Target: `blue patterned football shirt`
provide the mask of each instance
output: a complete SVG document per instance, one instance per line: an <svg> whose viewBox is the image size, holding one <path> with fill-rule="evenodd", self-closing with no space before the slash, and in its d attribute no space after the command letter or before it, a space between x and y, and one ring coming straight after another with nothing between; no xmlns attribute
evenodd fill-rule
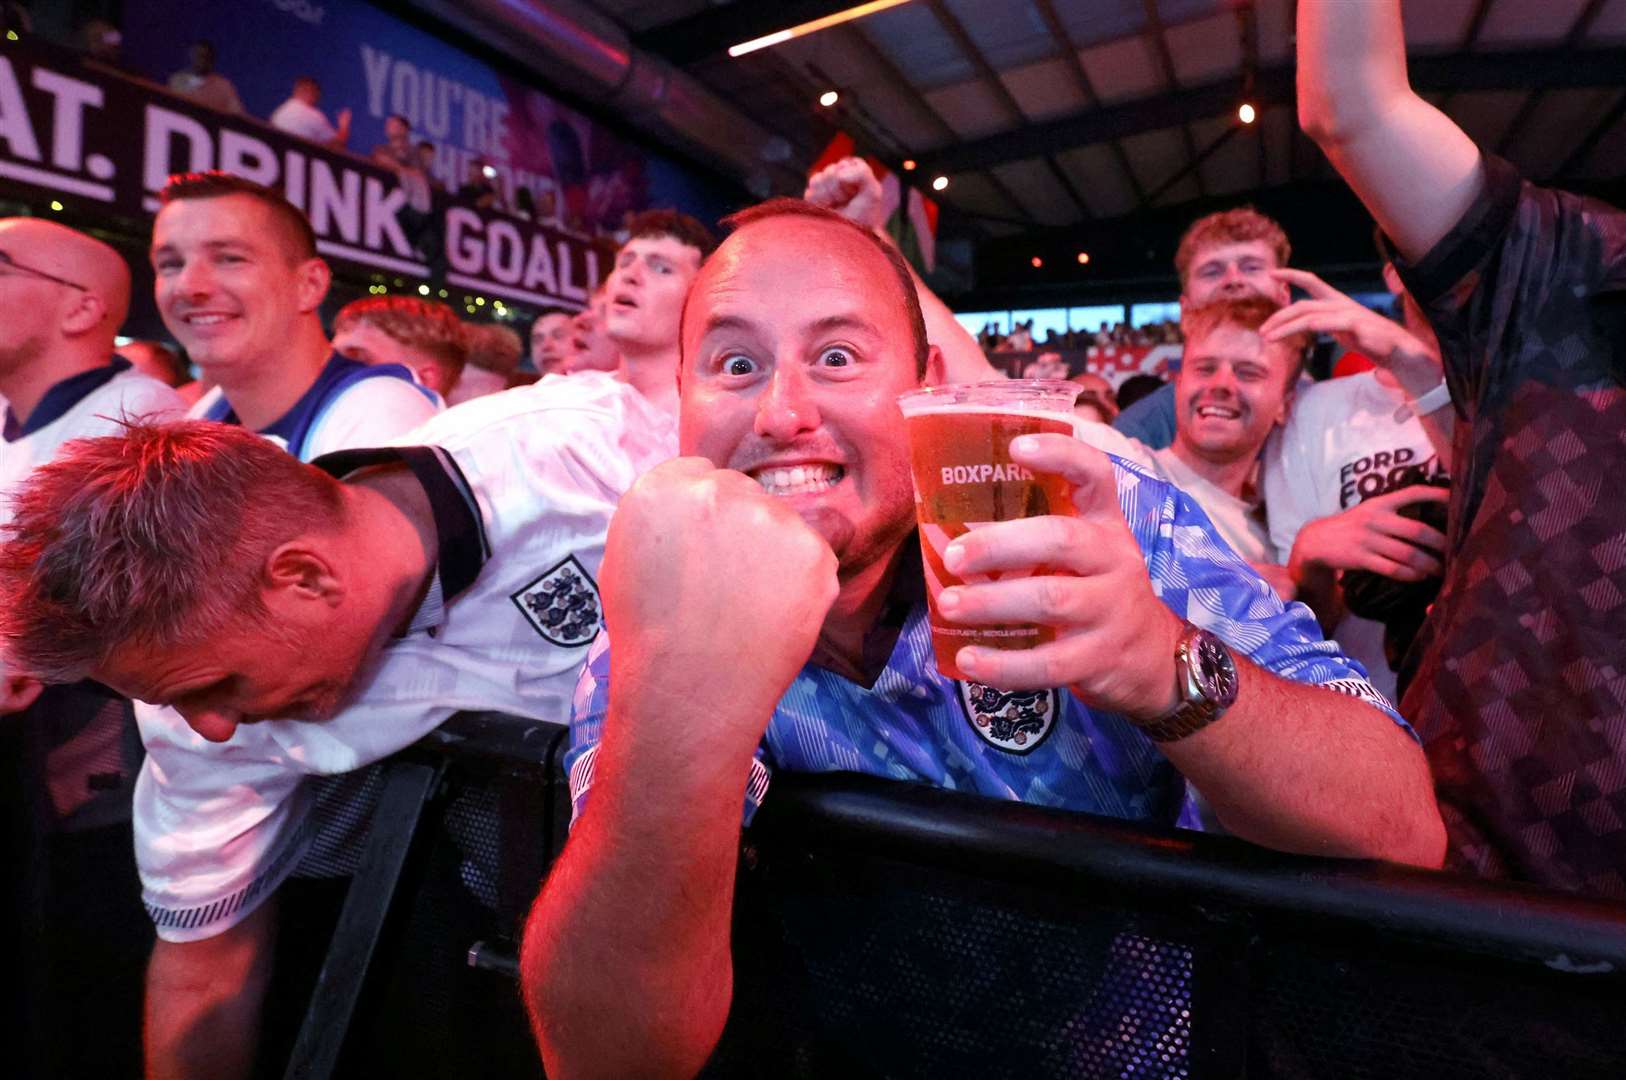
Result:
<svg viewBox="0 0 1626 1080"><path fill-rule="evenodd" d="M764 798L773 769L803 772L849 771L933 784L942 788L1155 824L1205 827L1200 800L1151 741L1122 716L1089 708L1064 689L1013 694L946 678L935 666L924 602L910 606L885 669L870 688L810 664L799 673L775 709L752 767L745 809L746 823ZM1302 604L1287 605L1220 537L1197 503L1179 489L1114 456L1121 511L1144 554L1154 592L1178 615L1220 636L1234 651L1280 677L1357 696L1410 733L1409 726L1368 682L1360 666L1323 638L1312 612ZM576 691L566 763L576 815L592 785L599 741L609 699L609 638L602 633L593 646Z"/></svg>

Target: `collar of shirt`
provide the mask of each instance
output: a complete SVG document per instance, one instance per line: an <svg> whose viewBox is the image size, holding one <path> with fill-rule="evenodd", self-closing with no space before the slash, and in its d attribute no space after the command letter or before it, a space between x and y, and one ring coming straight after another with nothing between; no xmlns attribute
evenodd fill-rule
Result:
<svg viewBox="0 0 1626 1080"><path fill-rule="evenodd" d="M91 393L131 367L131 362L116 355L109 364L77 373L52 385L26 419L18 419L8 405L4 413L3 437L6 442L14 442L41 429L60 418Z"/></svg>
<svg viewBox="0 0 1626 1080"><path fill-rule="evenodd" d="M437 562L423 600L409 622L408 633L431 630L444 622L446 605L474 583L491 552L477 501L464 475L450 454L436 446L344 450L313 459L312 464L340 480L359 469L381 465L401 464L407 467L422 487L435 522L438 546Z"/></svg>
<svg viewBox="0 0 1626 1080"><path fill-rule="evenodd" d="M362 363L334 353L328 359L314 381L284 414L257 433L282 439L286 443L291 442L293 435L306 427L328 402L334 387L352 373L368 366ZM206 418L227 424L240 425L240 420L228 400L223 395ZM384 371L411 380L411 373L401 365L373 365L374 371Z"/></svg>
<svg viewBox="0 0 1626 1080"><path fill-rule="evenodd" d="M901 634L912 612L924 603L926 593L924 572L917 533L912 533L904 540L886 597L874 623L865 633L862 641L860 661L866 681L862 685L872 686L889 664ZM837 673L821 645L816 645L808 663Z"/></svg>

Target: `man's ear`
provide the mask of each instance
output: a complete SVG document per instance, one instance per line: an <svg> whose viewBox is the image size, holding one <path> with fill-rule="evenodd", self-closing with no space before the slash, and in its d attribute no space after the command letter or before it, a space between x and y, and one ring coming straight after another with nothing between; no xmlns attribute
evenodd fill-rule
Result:
<svg viewBox="0 0 1626 1080"><path fill-rule="evenodd" d="M1290 415L1292 406L1300 379L1300 373L1296 370L1290 382L1283 395L1275 417L1274 426L1279 427L1284 427Z"/></svg>
<svg viewBox="0 0 1626 1080"><path fill-rule="evenodd" d="M416 369L415 376L420 384L445 398L452 386L448 381L445 372L437 364L427 363Z"/></svg>
<svg viewBox="0 0 1626 1080"><path fill-rule="evenodd" d="M941 351L937 345L928 345L925 375L922 381L922 385L929 386L937 386L944 385L946 381L946 364Z"/></svg>
<svg viewBox="0 0 1626 1080"><path fill-rule="evenodd" d="M344 597L346 586L332 559L309 538L300 538L283 543L267 557L263 568L265 600L274 608L283 604L300 605L314 602L326 607L336 607Z"/></svg>
<svg viewBox="0 0 1626 1080"><path fill-rule="evenodd" d="M331 283L331 269L324 259L317 256L301 261L295 269L299 284L298 298L300 313L315 312L325 298Z"/></svg>
<svg viewBox="0 0 1626 1080"><path fill-rule="evenodd" d="M61 331L70 336L77 336L94 330L101 325L108 315L107 307L102 298L89 291L76 292L76 300L64 315L61 324Z"/></svg>

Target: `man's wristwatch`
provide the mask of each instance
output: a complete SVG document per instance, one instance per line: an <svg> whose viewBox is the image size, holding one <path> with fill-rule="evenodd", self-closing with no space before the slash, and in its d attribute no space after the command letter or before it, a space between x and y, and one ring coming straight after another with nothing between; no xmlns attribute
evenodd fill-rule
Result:
<svg viewBox="0 0 1626 1080"><path fill-rule="evenodd" d="M1160 718L1138 724L1141 730L1155 742L1174 742L1192 735L1220 718L1235 701L1238 693L1237 670L1229 648L1215 635L1188 622L1175 650L1176 679L1180 702L1172 712Z"/></svg>

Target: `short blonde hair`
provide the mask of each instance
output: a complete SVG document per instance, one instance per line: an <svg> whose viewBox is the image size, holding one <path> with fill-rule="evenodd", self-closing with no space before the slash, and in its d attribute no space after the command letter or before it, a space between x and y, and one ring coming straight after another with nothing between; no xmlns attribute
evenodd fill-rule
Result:
<svg viewBox="0 0 1626 1080"><path fill-rule="evenodd" d="M468 344L468 362L477 367L507 376L517 370L524 351L524 344L518 332L507 326L494 323L473 323L464 325Z"/></svg>
<svg viewBox="0 0 1626 1080"><path fill-rule="evenodd" d="M432 358L452 376L450 382L454 382L468 360L469 345L464 325L446 304L410 296L385 295L358 299L341 309L334 321L335 337L359 323L369 325L400 343Z"/></svg>
<svg viewBox="0 0 1626 1080"><path fill-rule="evenodd" d="M1291 246L1285 233L1275 221L1249 205L1208 215L1195 221L1182 236L1175 258L1175 265L1183 290L1186 286L1191 266L1202 249L1219 245L1257 241L1265 243L1275 254L1278 266L1288 266L1291 255Z"/></svg>

